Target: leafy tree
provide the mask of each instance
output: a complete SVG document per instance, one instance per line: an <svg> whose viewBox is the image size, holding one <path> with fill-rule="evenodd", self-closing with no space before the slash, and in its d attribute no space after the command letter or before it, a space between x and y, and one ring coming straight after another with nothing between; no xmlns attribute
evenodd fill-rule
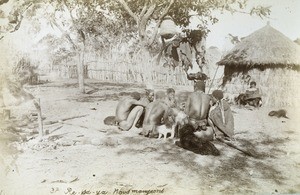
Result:
<svg viewBox="0 0 300 195"><path fill-rule="evenodd" d="M52 27L60 31L65 39L67 39L71 47L71 53L76 53L78 63L77 64L77 68L79 84L79 88L82 93L85 93L84 84L84 58L87 43L93 43L96 39L99 44L99 37L103 37L105 33L109 35L106 38L114 37L122 32L118 30L122 23L112 19L108 10L103 7L103 1L81 0L76 1L70 0L60 0L56 1L46 0L19 0L21 1L9 0L13 2L13 8L11 12L6 18L14 17L16 20L9 20L2 34L2 39L6 33L11 33L19 29L24 17L29 18L34 26L33 30L38 32L41 27L41 18L45 18ZM102 47L106 47L110 40L106 41L102 41ZM1 0L0 5L7 3ZM114 36L111 36L111 32L113 32Z"/></svg>
<svg viewBox="0 0 300 195"><path fill-rule="evenodd" d="M68 41L77 55L77 67L80 92L84 93L84 79L83 68L85 51L88 43L94 43L96 39L104 48L117 36L123 33L126 28L126 33L137 32L141 48L148 48L152 46L156 39L159 26L167 15L171 16L176 24L183 28L188 27L191 16L197 16L200 20L198 27L199 31L186 31L186 37L180 41L190 44L192 49L194 49L198 65L200 66L204 54L200 43L209 31L208 27L209 23L213 24L219 21L214 15L215 11L223 12L228 11L232 13L239 12L262 17L267 16L270 12L268 7L257 6L246 11L247 0L147 0L79 0L75 1L71 0L58 0L56 1L48 0L0 0L0 6L10 1L12 1L14 7L7 17L8 21L6 26L1 28L1 33L0 38L5 36L6 33L12 33L19 29L23 18L27 17L31 19L35 22L35 30L39 32L39 20L41 16L37 18L37 13L42 10L42 14L53 27L60 30L63 35ZM146 30L147 26L151 21L155 21L155 25L153 33L151 37L146 36ZM183 63L186 69L191 64ZM5 15L2 11L0 15ZM107 40L103 41L104 36Z"/></svg>
<svg viewBox="0 0 300 195"><path fill-rule="evenodd" d="M192 50L194 50L195 58L201 70L201 63L205 63L203 47L201 42L209 32L208 25L217 23L218 19L214 14L214 12L229 12L233 13L238 12L252 15L256 15L262 18L270 14L270 10L269 7L256 6L247 10L247 0L172 0L118 0L109 3L109 9L115 12L120 20L127 21L136 26L139 37L140 44L145 47L151 46L156 39L159 26L167 15L172 17L175 23L179 26L184 29L189 25L191 16L196 16L200 19L200 23L198 25L198 30L195 31L186 29L185 32L185 38L179 42L181 42L190 44ZM150 39L145 35L147 24L151 21L155 21L156 25L153 33ZM191 59L184 59L182 64L186 71L191 65ZM175 48L173 43L163 46L161 53L165 52L168 47L173 47L172 52ZM177 56L175 54L175 61L178 61ZM187 55L182 55L182 58L186 58ZM178 48L179 44L175 43ZM158 57L160 60L161 54Z"/></svg>
<svg viewBox="0 0 300 195"><path fill-rule="evenodd" d="M175 23L181 27L186 27L189 25L191 17L197 15L201 22L197 27L207 33L209 30L207 27L209 23L214 24L218 22L218 18L215 17L213 13L214 11L218 11L222 12L227 11L233 13L238 12L253 15L257 15L261 17L269 15L270 11L269 7L256 6L250 9L248 12L244 11L247 6L247 0L175 0L118 0L109 3L109 9L113 10L116 13L118 13L119 18L123 20L129 21L137 26L138 31L140 40L143 43L147 41L145 35L146 27L150 20L155 20L157 24L156 27L155 32L150 40L148 40L148 44L152 44L157 33L159 26L163 20L166 15L168 15L172 17Z"/></svg>

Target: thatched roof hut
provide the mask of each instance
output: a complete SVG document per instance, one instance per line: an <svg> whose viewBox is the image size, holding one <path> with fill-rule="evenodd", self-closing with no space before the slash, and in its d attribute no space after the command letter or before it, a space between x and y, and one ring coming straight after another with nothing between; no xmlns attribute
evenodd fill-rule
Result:
<svg viewBox="0 0 300 195"><path fill-rule="evenodd" d="M281 106L286 105L292 105L299 100L299 93L297 89L299 86L300 54L300 46L298 45L283 34L269 25L268 23L266 26L258 30L246 37L239 43L226 55L218 62L218 65L225 65L223 85L228 92L237 94L245 91L250 81L254 80L262 89L265 105ZM292 96L298 98L298 100L291 100ZM279 94L282 94L282 98Z"/></svg>
<svg viewBox="0 0 300 195"><path fill-rule="evenodd" d="M300 66L300 47L295 43L283 34L267 24L266 26L258 30L246 37L231 50L222 60L218 62L219 65L223 65L252 66L262 66L269 65L273 66L278 65L284 65L282 66L293 65Z"/></svg>

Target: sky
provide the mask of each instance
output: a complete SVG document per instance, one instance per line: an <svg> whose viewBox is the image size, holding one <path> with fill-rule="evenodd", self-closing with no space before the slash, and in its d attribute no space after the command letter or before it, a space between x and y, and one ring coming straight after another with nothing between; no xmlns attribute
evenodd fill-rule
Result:
<svg viewBox="0 0 300 195"><path fill-rule="evenodd" d="M257 16L251 16L246 14L236 13L232 15L231 13L221 14L217 15L219 20L217 24L209 27L210 31L211 31L208 35L206 42L207 47L214 46L218 47L220 50L225 51L230 50L233 46L228 38L226 38L230 32L233 36L243 37L247 36L253 32L265 26L269 20L271 26L281 32L292 40L294 41L295 39L300 38L300 0L249 0L248 4L251 8L253 4L254 5L262 5L271 6L271 13L269 18L262 19Z"/></svg>

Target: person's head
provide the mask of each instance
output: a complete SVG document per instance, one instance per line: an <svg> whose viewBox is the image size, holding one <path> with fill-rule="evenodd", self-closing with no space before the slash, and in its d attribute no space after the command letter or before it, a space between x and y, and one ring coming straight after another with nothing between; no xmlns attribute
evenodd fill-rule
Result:
<svg viewBox="0 0 300 195"><path fill-rule="evenodd" d="M136 92L132 92L131 95L131 97L137 100L140 100L141 97L140 93Z"/></svg>
<svg viewBox="0 0 300 195"><path fill-rule="evenodd" d="M201 81L195 81L194 86L194 91L201 91L205 92L205 83L204 82L200 80Z"/></svg>
<svg viewBox="0 0 300 195"><path fill-rule="evenodd" d="M175 90L172 88L168 88L167 91L167 96L170 101L172 98L175 98Z"/></svg>
<svg viewBox="0 0 300 195"><path fill-rule="evenodd" d="M176 104L175 91L173 88L168 88L166 92L167 92L167 97L166 97L170 105L168 106L172 107L176 107Z"/></svg>
<svg viewBox="0 0 300 195"><path fill-rule="evenodd" d="M146 96L147 98L151 103L154 99L154 90L150 89L146 89Z"/></svg>
<svg viewBox="0 0 300 195"><path fill-rule="evenodd" d="M256 82L255 81L251 81L250 84L250 88L255 88L256 86Z"/></svg>
<svg viewBox="0 0 300 195"><path fill-rule="evenodd" d="M182 126L186 124L188 124L189 120L188 122L188 116L182 111L180 111L175 118L175 122L178 124Z"/></svg>
<svg viewBox="0 0 300 195"><path fill-rule="evenodd" d="M215 90L212 92L212 96L214 101L218 101L221 100L224 96L222 91L220 90Z"/></svg>

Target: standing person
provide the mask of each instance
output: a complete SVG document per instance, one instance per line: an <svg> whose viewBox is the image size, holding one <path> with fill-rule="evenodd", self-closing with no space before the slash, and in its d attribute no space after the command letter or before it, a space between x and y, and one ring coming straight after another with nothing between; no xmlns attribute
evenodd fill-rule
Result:
<svg viewBox="0 0 300 195"><path fill-rule="evenodd" d="M134 127L138 120L142 114L144 109L148 103L147 101L143 100L141 100L141 95L137 92L133 92L130 97L126 97L120 100L117 106L116 111L116 120L120 129L126 131L130 130L133 126Z"/></svg>
<svg viewBox="0 0 300 195"><path fill-rule="evenodd" d="M199 138L203 140L213 140L213 131L211 128L207 128L207 121L211 98L208 94L205 94L205 83L202 81L196 81L194 84L194 92L189 95L185 106L185 113L188 115L189 119L189 124L193 126L195 130L195 135ZM179 134L181 133L180 131Z"/></svg>
<svg viewBox="0 0 300 195"><path fill-rule="evenodd" d="M169 121L168 116L169 118L169 109L173 107L175 107L176 103L175 98L175 90L171 88L167 90L167 97L163 100L157 100L147 105L145 111L145 117L143 123L143 131L140 133L145 136L154 136L158 134L156 131L156 127L164 122L165 123Z"/></svg>
<svg viewBox="0 0 300 195"><path fill-rule="evenodd" d="M223 99L223 92L220 90L216 90L212 92L212 103L213 105L210 110L209 115L209 122L210 124L213 128L217 137L221 137L229 140L233 138L234 132L234 120L232 112L229 105L226 100Z"/></svg>

